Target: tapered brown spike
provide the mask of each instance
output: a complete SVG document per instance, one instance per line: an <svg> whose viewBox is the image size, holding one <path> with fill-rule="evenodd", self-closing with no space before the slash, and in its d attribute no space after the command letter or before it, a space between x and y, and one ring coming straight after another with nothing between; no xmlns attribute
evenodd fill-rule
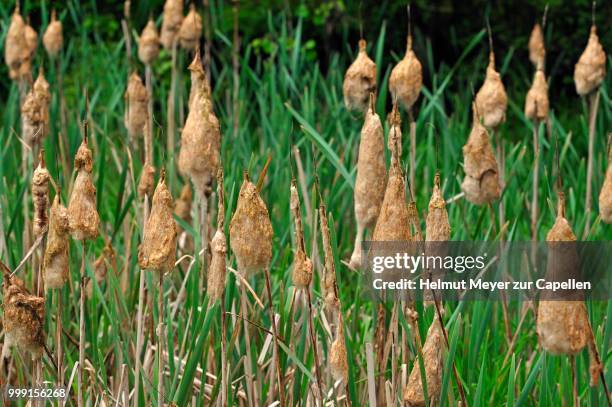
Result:
<svg viewBox="0 0 612 407"><path fill-rule="evenodd" d="M57 20L56 10L54 9L51 14L51 20L48 26L43 35L43 44L47 52L52 59L58 56L63 46L63 30L61 21Z"/></svg>
<svg viewBox="0 0 612 407"><path fill-rule="evenodd" d="M225 213L224 202L223 179L223 169L219 168L217 175L217 190L218 200L217 223L217 229L210 244L212 253L211 262L207 278L207 292L210 298L210 304L222 298L226 282L226 262L227 248L226 237L224 231L224 219Z"/></svg>
<svg viewBox="0 0 612 407"><path fill-rule="evenodd" d="M494 129L500 126L505 120L508 100L503 83L502 83L500 74L495 69L495 63L494 54L491 50L489 64L487 68L485 80L482 86L476 95L475 101L479 114L482 116L485 126Z"/></svg>
<svg viewBox="0 0 612 407"><path fill-rule="evenodd" d="M295 287L307 289L312 281L313 267L312 262L306 254L305 249L301 210L296 181L294 177L291 182L290 193L290 208L295 224L295 238L296 244L292 274L292 281Z"/></svg>
<svg viewBox="0 0 612 407"><path fill-rule="evenodd" d="M140 180L137 188L139 197L144 198L145 195L152 197L153 196L155 183L154 184L155 171L155 167L147 163L143 167Z"/></svg>
<svg viewBox="0 0 612 407"><path fill-rule="evenodd" d="M202 32L202 18L196 9L194 4L191 2L189 13L184 17L178 33L178 36L181 47L187 50L194 50L198 47Z"/></svg>
<svg viewBox="0 0 612 407"><path fill-rule="evenodd" d="M33 221L33 230L34 236L38 237L42 235L47 231L49 219L47 213L49 206L49 188L50 174L45 165L44 158L43 156L44 152L42 149L38 157L40 157L38 166L34 171L32 179L32 197L34 210Z"/></svg>
<svg viewBox="0 0 612 407"><path fill-rule="evenodd" d="M540 66L544 66L546 52L542 27L539 23L536 23L533 28L531 32L528 44L529 54L529 58L532 63L535 67Z"/></svg>
<svg viewBox="0 0 612 407"><path fill-rule="evenodd" d="M348 380L349 369L348 368L348 360L344 334L344 328L341 313L338 311L338 318L336 326L336 335L329 352L329 366L332 377L337 381L339 380L346 384Z"/></svg>
<svg viewBox="0 0 612 407"><path fill-rule="evenodd" d="M450 234L451 230L446 207L446 203L440 191L440 175L437 171L434 178L434 187L429 204L429 208L426 220L426 241L446 241L450 240Z"/></svg>
<svg viewBox="0 0 612 407"><path fill-rule="evenodd" d="M160 48L160 41L154 20L150 17L139 38L138 45L138 56L141 62L146 65L151 65L159 54Z"/></svg>
<svg viewBox="0 0 612 407"><path fill-rule="evenodd" d="M124 121L130 137L135 138L143 135L148 119L148 107L149 95L139 75L134 71L130 76L125 94L126 100L126 104L125 117Z"/></svg>
<svg viewBox="0 0 612 407"><path fill-rule="evenodd" d="M183 20L183 0L166 0L163 10L163 15L160 40L161 43L166 50L171 50L175 40L178 40L177 36Z"/></svg>
<svg viewBox="0 0 612 407"><path fill-rule="evenodd" d="M58 190L51 207L49 219L49 230L43 264L43 271L44 287L47 289L55 289L60 288L64 285L68 278L69 272L69 225L68 210L60 203L60 193Z"/></svg>
<svg viewBox="0 0 612 407"><path fill-rule="evenodd" d="M366 41L362 39L359 42L359 51L357 57L347 70L344 77L343 86L343 90L344 102L348 110L366 112L368 105L368 101L371 93L376 93L377 86L376 79L376 64L371 60L366 51Z"/></svg>
<svg viewBox="0 0 612 407"><path fill-rule="evenodd" d="M5 62L9 70L9 75L12 80L16 80L20 78L20 69L27 54L26 50L25 25L24 21L19 11L18 3L11 17L11 21L6 35L4 47Z"/></svg>
<svg viewBox="0 0 612 407"><path fill-rule="evenodd" d="M591 28L589 39L586 47L575 66L574 79L577 93L582 96L589 94L599 87L605 77L606 69L606 54L601 44L597 35L597 30L594 23Z"/></svg>
<svg viewBox="0 0 612 407"><path fill-rule="evenodd" d="M526 96L525 107L524 111L527 118L531 120L544 121L548 118L549 108L548 87L544 73L540 65L536 71L532 85Z"/></svg>
<svg viewBox="0 0 612 407"><path fill-rule="evenodd" d="M75 156L74 166L77 173L70 199L68 207L68 212L70 228L72 236L77 240L93 239L98 235L99 217L97 210L97 204L96 189L93 183L92 174L93 166L92 153L87 144L87 121L84 125L85 131L83 140Z"/></svg>

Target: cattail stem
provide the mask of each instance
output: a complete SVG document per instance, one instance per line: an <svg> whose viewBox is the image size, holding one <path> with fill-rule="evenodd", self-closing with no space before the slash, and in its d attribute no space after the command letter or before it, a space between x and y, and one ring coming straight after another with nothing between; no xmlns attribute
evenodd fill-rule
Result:
<svg viewBox="0 0 612 407"><path fill-rule="evenodd" d="M239 53L240 46L238 33L239 25L238 13L239 9L239 0L232 0L233 8L232 6L233 14L233 29L232 52L233 89L233 133L234 137L238 137L239 123L239 89L240 79L239 70L240 66ZM208 40L206 45L208 47ZM206 64L208 70L208 63L207 65Z"/></svg>
<svg viewBox="0 0 612 407"><path fill-rule="evenodd" d="M171 170L171 173L174 174L175 143L175 99L177 76L177 40L174 40L172 47L172 57L171 80L170 90L167 102L167 150L170 162L168 166ZM173 175L170 179L170 185L174 179Z"/></svg>
<svg viewBox="0 0 612 407"><path fill-rule="evenodd" d="M199 228L201 239L200 251L201 255L201 263L202 275L206 276L207 268L206 264L208 245L207 215L208 211L208 196L203 193L199 193L199 203L200 207L199 222ZM203 290L204 278L199 279L200 287L200 292Z"/></svg>
<svg viewBox="0 0 612 407"><path fill-rule="evenodd" d="M56 359L57 369L58 385L62 388L64 384L63 369L63 351L62 344L63 310L63 289L61 288L56 290L57 313L56 316Z"/></svg>
<svg viewBox="0 0 612 407"><path fill-rule="evenodd" d="M64 97L63 90L63 77L61 69L62 68L61 61L61 52L56 59L56 84L58 92L60 116L61 130L57 135L57 143L59 147L60 159L63 164L62 167L64 182L69 183L71 178L69 171L70 166L67 154L68 149L66 144L67 130L67 122L66 118Z"/></svg>
<svg viewBox="0 0 612 407"><path fill-rule="evenodd" d="M251 354L250 337L248 331L249 326L247 321L248 317L247 296L247 292L244 282L241 285L241 294L240 301L243 324L245 343L244 368L245 375L247 386L246 385L247 393L247 398L250 407L254 407L257 400L254 400L256 396L253 379L253 372Z"/></svg>
<svg viewBox="0 0 612 407"><path fill-rule="evenodd" d="M227 337L226 319L225 300L225 293L223 293L221 299L220 303L221 317L221 370L222 368L221 377L221 407L227 407L228 390L227 363L226 337Z"/></svg>
<svg viewBox="0 0 612 407"><path fill-rule="evenodd" d="M493 134L496 146L497 154L497 160L499 167L499 181L501 185L505 187L505 155L504 142L500 134L498 129L493 129ZM504 195L503 192L500 198L498 210L499 214L500 234L501 232L500 238L503 242L503 238L505 219L505 214Z"/></svg>
<svg viewBox="0 0 612 407"><path fill-rule="evenodd" d="M274 344L276 355L275 362L275 366L277 377L279 396L280 406L283 407L285 406L284 388L283 378L280 367L280 355L278 341L278 337L275 314L273 306L270 279L270 274L267 266L264 270L266 282L266 289L268 297L269 305L268 303L274 338Z"/></svg>
<svg viewBox="0 0 612 407"><path fill-rule="evenodd" d="M590 224L591 220L590 217L592 202L592 184L593 162L596 120L599 101L600 90L599 89L594 94L589 95L589 140L588 147L587 170L585 207L586 213L586 223L583 235L583 239L586 239L590 231Z"/></svg>
<svg viewBox="0 0 612 407"><path fill-rule="evenodd" d="M158 271L159 276L158 283L158 316L157 339L158 363L158 383L157 387L158 399L158 407L164 407L164 302L163 298L164 294L164 289L163 285L164 273L163 271Z"/></svg>
<svg viewBox="0 0 612 407"><path fill-rule="evenodd" d="M311 296L310 290L307 286L304 290L306 292L309 308L309 328L310 338L313 350L314 361L316 378L317 380L317 385L319 389L319 402L322 407L325 399L324 395L322 377L320 372L318 352L317 348L316 333L314 329L313 312Z"/></svg>
<svg viewBox="0 0 612 407"><path fill-rule="evenodd" d="M416 124L415 119L413 115L412 108L408 112L409 116L410 140L410 169L409 176L411 189L414 191L416 190L415 181L416 157Z"/></svg>
<svg viewBox="0 0 612 407"><path fill-rule="evenodd" d="M79 364L77 373L78 375L78 407L84 407L84 381L83 374L84 368L83 368L85 356L85 323L84 319L85 309L85 294L86 278L85 273L86 245L85 240L82 240L82 253L80 275L80 291L79 304L80 308L79 329Z"/></svg>
<svg viewBox="0 0 612 407"><path fill-rule="evenodd" d="M538 208L539 168L540 153L539 136L539 121L534 119L533 126L533 144L534 152L533 175L532 203L531 212L531 222L532 240L537 241L537 230Z"/></svg>
<svg viewBox="0 0 612 407"><path fill-rule="evenodd" d="M579 402L578 391L576 360L575 355L569 355L571 370L572 385L573 405L574 407L578 407L580 406Z"/></svg>
<svg viewBox="0 0 612 407"><path fill-rule="evenodd" d="M140 271L138 300L137 313L137 334L136 345L135 366L134 407L139 407L139 389L142 366L141 356L144 338L143 327L143 312L145 292L145 272L142 268ZM146 193L143 200L143 217L142 222L143 230L149 215L148 195Z"/></svg>
<svg viewBox="0 0 612 407"><path fill-rule="evenodd" d="M146 131L144 135L145 139L145 161L152 165L153 161L153 145L152 141L153 129L153 101L152 78L152 70L150 64L146 64L145 67L145 84L148 96L148 103L147 107L148 111L148 126Z"/></svg>
<svg viewBox="0 0 612 407"><path fill-rule="evenodd" d="M205 38L204 49L204 64L206 72L207 80L210 85L211 77L210 73L211 53L211 40L212 42L211 28L210 7L209 0L203 0L204 24L204 34Z"/></svg>

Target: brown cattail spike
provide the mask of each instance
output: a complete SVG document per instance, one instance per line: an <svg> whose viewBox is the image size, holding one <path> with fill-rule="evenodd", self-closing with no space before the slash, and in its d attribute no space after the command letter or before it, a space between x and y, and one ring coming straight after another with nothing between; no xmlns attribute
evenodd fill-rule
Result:
<svg viewBox="0 0 612 407"><path fill-rule="evenodd" d="M429 400L434 404L439 400L441 387L443 367L444 335L439 319L435 318L428 331L426 339L422 349L422 356ZM420 362L416 359L414 365L409 377L408 383L402 396L409 406L420 407L426 407L424 396L423 386L421 378Z"/></svg>
<svg viewBox="0 0 612 407"><path fill-rule="evenodd" d="M21 64L23 63L25 54L23 50L27 50L25 34L25 25L22 16L20 15L18 3L14 10L6 36L5 43L5 62L9 70L9 75L11 79L15 80L19 78Z"/></svg>
<svg viewBox="0 0 612 407"><path fill-rule="evenodd" d="M67 209L60 203L59 192L55 197L50 211L49 224L49 230L46 248L44 256L43 271L44 287L48 289L55 289L60 288L64 285L68 278L69 272L69 221Z"/></svg>
<svg viewBox="0 0 612 407"><path fill-rule="evenodd" d="M179 30L178 35L181 47L191 51L195 50L199 43L202 33L202 18L196 9L195 5L192 3L190 6L190 10L183 20Z"/></svg>
<svg viewBox="0 0 612 407"><path fill-rule="evenodd" d="M63 32L62 25L61 21L57 20L56 10L53 10L51 16L51 21L48 26L43 36L43 44L47 52L52 59L58 56L63 46Z"/></svg>
<svg viewBox="0 0 612 407"><path fill-rule="evenodd" d="M450 240L450 234L451 230L445 201L440 190L440 174L437 172L434 179L434 187L429 204L429 208L426 220L426 241L446 241Z"/></svg>
<svg viewBox="0 0 612 407"><path fill-rule="evenodd" d="M478 115L476 106L473 104L473 125L467 142L463 148L465 177L461 187L467 200L477 205L487 204L500 197L501 191L501 187L497 162L491 146L489 140L488 134L485 128L481 123Z"/></svg>
<svg viewBox="0 0 612 407"><path fill-rule="evenodd" d="M397 98L394 101L391 113L388 116L388 121L390 126L389 130L388 141L388 147L389 151L393 152L395 151L396 156L401 159L402 153L402 143L401 116L399 111Z"/></svg>
<svg viewBox="0 0 612 407"><path fill-rule="evenodd" d="M210 244L212 253L211 263L208 274L207 285L207 290L211 304L222 298L225 287L226 277L226 259L227 249L226 236L224 232L224 219L225 215L224 202L223 177L223 172L220 168L217 175L218 208L217 219L217 229Z"/></svg>
<svg viewBox="0 0 612 407"><path fill-rule="evenodd" d="M100 286L106 279L109 264L113 264L115 261L115 253L109 242L104 248L103 251L94 262L94 276L96 283ZM89 279L85 288L86 297L91 298L93 291L94 284L92 279Z"/></svg>
<svg viewBox="0 0 612 407"><path fill-rule="evenodd" d="M336 336L331 346L329 354L329 365L331 374L334 380L341 381L345 384L348 382L348 375L349 373L347 351L345 343L344 330L341 313L338 311L338 319L336 329Z"/></svg>
<svg viewBox="0 0 612 407"><path fill-rule="evenodd" d="M45 341L44 329L45 311L45 299L29 293L25 288L23 281L15 277L9 277L5 276L3 287L3 328L5 336L5 346L15 346L22 350L30 353L33 359L37 359L41 358L44 351Z"/></svg>
<svg viewBox="0 0 612 407"><path fill-rule="evenodd" d="M575 66L574 79L577 93L582 96L588 95L596 89L602 82L605 76L606 66L606 54L598 38L595 25L592 25L588 43Z"/></svg>
<svg viewBox="0 0 612 407"><path fill-rule="evenodd" d="M290 192L290 207L292 215L294 219L295 227L295 242L296 246L292 274L292 283L298 288L308 289L312 279L313 267L312 262L305 252L304 234L302 224L302 218L300 202L295 179L293 179L291 183Z"/></svg>
<svg viewBox="0 0 612 407"><path fill-rule="evenodd" d="M532 63L536 68L539 66L544 66L545 62L545 56L546 52L543 32L542 27L539 23L536 23L532 29L528 44L529 54L529 58Z"/></svg>
<svg viewBox="0 0 612 407"><path fill-rule="evenodd" d="M145 195L152 197L154 192L154 187L155 167L154 167L148 163L144 164L138 186L138 193L139 197L144 198Z"/></svg>
<svg viewBox="0 0 612 407"><path fill-rule="evenodd" d="M191 72L192 88L191 100L189 104L189 113L181 135L181 147L178 160L178 167L182 174L190 177L198 194L203 195L210 195L213 178L216 174L220 164L221 133L218 119L214 113L206 77L200 58L199 52L197 52L189 68Z"/></svg>
<svg viewBox="0 0 612 407"><path fill-rule="evenodd" d="M157 187L153 196L151 212L144 229L144 236L143 241L139 249L138 258L139 265L144 269L165 273L172 271L176 258L176 250L177 230L175 222L173 218L173 210L174 202L172 196L165 183L165 171L162 169Z"/></svg>
<svg viewBox="0 0 612 407"><path fill-rule="evenodd" d="M87 144L86 132L87 124L85 124L85 136L75 156L74 166L77 173L68 207L68 211L70 228L73 238L78 240L93 239L98 235L99 216L97 210L97 205L96 190L92 178L93 161L92 160L92 153Z"/></svg>
<svg viewBox="0 0 612 407"><path fill-rule="evenodd" d="M365 229L374 227L378 217L384 196L386 183L386 167L384 155L384 134L381 120L374 108L374 95L370 94L370 106L365 116L365 120L361 132L354 195L354 207L357 226L354 249L350 262L352 268L357 269L361 267L361 243Z"/></svg>
<svg viewBox="0 0 612 407"><path fill-rule="evenodd" d="M138 43L138 56L141 62L146 65L151 65L159 54L160 48L160 41L154 20L150 17L140 36Z"/></svg>
<svg viewBox="0 0 612 407"><path fill-rule="evenodd" d="M322 291L326 307L327 307L333 310L339 310L339 301L337 292L335 266L331 243L329 226L325 206L321 205L319 209L319 214L324 254L324 273L322 281Z"/></svg>
<svg viewBox="0 0 612 407"><path fill-rule="evenodd" d="M33 85L33 93L38 102L37 106L39 110L40 128L40 138L46 137L48 135L50 127L50 114L49 112L51 99L50 86L44 76L42 65L39 69L39 73L37 78Z"/></svg>
<svg viewBox="0 0 612 407"><path fill-rule="evenodd" d="M542 67L540 66L536 71L532 85L526 96L525 107L525 115L529 120L544 121L548 118L549 107L548 87Z"/></svg>
<svg viewBox="0 0 612 407"><path fill-rule="evenodd" d="M129 134L132 138L143 135L148 119L148 105L149 95L139 75L134 71L129 78L127 88L125 93L126 107L124 122Z"/></svg>
<svg viewBox="0 0 612 407"><path fill-rule="evenodd" d="M359 45L359 52L357 57L347 70L344 77L343 88L344 101L347 109L359 111L365 112L368 106L369 95L376 92L377 85L376 80L376 64L369 57L366 51L366 41L360 38Z"/></svg>
<svg viewBox="0 0 612 407"><path fill-rule="evenodd" d="M176 39L177 41L177 35L180 29L183 18L183 0L166 0L163 10L163 15L161 33L160 41L166 50L171 50Z"/></svg>
<svg viewBox="0 0 612 407"><path fill-rule="evenodd" d="M399 100L405 110L409 111L417 100L422 87L422 66L412 48L412 35L408 32L406 52L404 57L393 69L389 78L389 89L392 96L393 100Z"/></svg>
<svg viewBox="0 0 612 407"><path fill-rule="evenodd" d="M39 163L33 174L32 181L32 196L34 209L33 224L33 230L34 236L38 237L42 235L47 231L49 218L47 213L49 206L49 185L50 175L45 165L44 156L44 150L39 151Z"/></svg>
<svg viewBox="0 0 612 407"><path fill-rule="evenodd" d="M487 68L485 81L476 95L475 100L479 114L482 116L485 126L495 129L501 125L505 120L508 100L504 86L501 80L500 74L495 69L495 59L493 51L490 52L489 64Z"/></svg>
<svg viewBox="0 0 612 407"><path fill-rule="evenodd" d="M605 175L605 179L599 195L599 201L600 215L603 221L607 223L612 223L612 134L610 134L608 144L608 165L607 170Z"/></svg>
<svg viewBox="0 0 612 407"><path fill-rule="evenodd" d="M267 207L259 194L255 185L245 178L241 187L235 211L230 223L230 246L236 258L239 272L246 276L262 270L269 266L272 256L272 245L273 231Z"/></svg>

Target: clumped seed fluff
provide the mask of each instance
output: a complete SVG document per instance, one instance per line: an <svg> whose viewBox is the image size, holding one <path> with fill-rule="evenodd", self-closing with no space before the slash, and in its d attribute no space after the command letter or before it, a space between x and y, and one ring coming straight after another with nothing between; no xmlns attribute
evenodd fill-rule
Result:
<svg viewBox="0 0 612 407"><path fill-rule="evenodd" d="M605 77L606 67L606 54L599 40L597 33L596 26L592 25L588 42L586 47L575 66L574 79L577 93L582 96L589 94L599 87Z"/></svg>
<svg viewBox="0 0 612 407"><path fill-rule="evenodd" d="M151 65L159 54L160 48L160 41L153 18L151 17L148 21L139 38L138 45L138 56L141 62L146 65Z"/></svg>
<svg viewBox="0 0 612 407"><path fill-rule="evenodd" d="M96 189L93 183L92 174L93 166L92 153L88 146L86 134L75 156L74 166L77 173L69 203L68 208L69 223L72 236L77 240L93 239L98 236L99 216L97 210L97 202Z"/></svg>
<svg viewBox="0 0 612 407"><path fill-rule="evenodd" d="M61 204L59 193L55 197L50 211L49 222L49 231L47 237L47 242L43 264L43 271L44 287L47 289L60 289L66 282L69 275L69 241L70 233L68 211L66 207Z"/></svg>
<svg viewBox="0 0 612 407"><path fill-rule="evenodd" d="M495 60L494 53L490 51L489 64L486 71L485 81L476 95L475 100L479 114L482 116L485 126L494 129L498 127L505 121L508 99L500 74L495 69Z"/></svg>
<svg viewBox="0 0 612 407"><path fill-rule="evenodd" d="M345 74L343 85L344 102L348 110L359 111L366 111L368 106L369 96L372 93L376 93L377 86L376 79L376 64L371 60L366 51L366 41L362 39L359 42L359 50L357 58L349 67Z"/></svg>
<svg viewBox="0 0 612 407"><path fill-rule="evenodd" d="M57 11L53 10L51 16L51 21L48 26L43 36L43 44L47 52L51 58L56 58L59 54L63 46L63 34L62 23L57 18L56 12Z"/></svg>
<svg viewBox="0 0 612 407"><path fill-rule="evenodd" d="M412 47L412 35L408 34L407 41L406 52L404 57L393 69L389 78L389 89L393 99L399 101L404 109L408 111L411 109L418 98L422 87L422 66L415 53Z"/></svg>

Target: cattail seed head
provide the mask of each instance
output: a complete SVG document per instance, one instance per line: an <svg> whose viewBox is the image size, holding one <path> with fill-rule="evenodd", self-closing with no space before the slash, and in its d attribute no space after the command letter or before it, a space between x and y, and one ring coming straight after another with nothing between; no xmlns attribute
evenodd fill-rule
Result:
<svg viewBox="0 0 612 407"><path fill-rule="evenodd" d="M207 290L211 304L222 298L223 293L225 289L226 275L226 260L227 248L226 237L224 231L224 223L225 215L223 181L223 174L222 169L219 169L217 176L218 208L217 219L217 229L211 241L211 246L212 256L207 281Z"/></svg>
<svg viewBox="0 0 612 407"><path fill-rule="evenodd" d="M529 58L532 63L535 67L544 66L546 52L543 31L541 25L538 23L536 23L533 28L531 32L528 44L529 54Z"/></svg>
<svg viewBox="0 0 612 407"><path fill-rule="evenodd" d="M133 138L139 136L143 135L144 128L148 121L148 101L149 97L148 92L143 83L139 75L134 71L129 78L127 88L124 96L126 101L125 121L124 120L129 136Z"/></svg>
<svg viewBox="0 0 612 407"><path fill-rule="evenodd" d="M349 373L347 351L345 343L343 321L340 312L338 312L338 318L336 330L336 336L331 346L329 353L329 364L331 375L335 381L341 381L346 384L348 381L348 377Z"/></svg>
<svg viewBox="0 0 612 407"><path fill-rule="evenodd" d="M389 89L393 99L398 100L406 110L410 110L418 98L422 87L422 66L412 48L412 37L410 34L407 39L407 46L405 56L393 69L389 78Z"/></svg>
<svg viewBox="0 0 612 407"><path fill-rule="evenodd" d="M588 43L575 66L574 78L577 94L584 96L594 91L602 82L605 76L606 54L598 38L595 25L592 25Z"/></svg>
<svg viewBox="0 0 612 407"><path fill-rule="evenodd" d="M48 289L55 289L60 288L64 285L68 278L69 272L69 221L67 208L60 203L59 194L56 194L50 211L49 224L49 230L44 258L43 269L44 286Z"/></svg>
<svg viewBox="0 0 612 407"><path fill-rule="evenodd" d="M142 170L141 177L139 181L138 188L138 193L139 197L144 198L145 195L152 197L154 192L154 188L155 182L154 183L155 171L155 167L147 163L145 163Z"/></svg>
<svg viewBox="0 0 612 407"><path fill-rule="evenodd" d="M543 70L539 68L536 72L534 78L532 85L526 96L525 107L525 116L529 119L539 121L543 121L547 119L549 110L548 87Z"/></svg>
<svg viewBox="0 0 612 407"><path fill-rule="evenodd" d="M43 44L47 52L52 59L58 56L63 46L63 32L62 25L61 21L57 20L56 10L53 10L51 16L51 21L48 26L43 35Z"/></svg>
<svg viewBox="0 0 612 407"><path fill-rule="evenodd" d="M175 201L175 215L188 224L191 224L192 220L191 212L192 208L193 194L190 186L188 182L182 187L180 195ZM185 232L181 225L177 223L179 237L178 242L180 249L184 252L189 252L193 250L193 238L190 233Z"/></svg>
<svg viewBox="0 0 612 407"><path fill-rule="evenodd" d="M425 369L425 377L427 385L428 398L435 403L440 397L443 367L444 335L439 321L436 317L429 328L425 342L422 349L423 364ZM413 368L410 374L407 386L404 390L403 397L410 407L425 407L423 386L421 378L420 363L416 359Z"/></svg>
<svg viewBox="0 0 612 407"><path fill-rule="evenodd" d="M508 100L504 86L501 80L500 74L495 69L494 53L491 51L489 64L487 68L485 81L476 95L475 100L479 114L483 117L484 125L490 128L496 128L504 122L506 114Z"/></svg>
<svg viewBox="0 0 612 407"><path fill-rule="evenodd" d="M477 205L489 203L496 199L498 199L501 193L501 187L497 162L490 143L487 131L480 121L475 106L473 106L474 111L472 128L467 142L463 148L465 177L461 187L467 200Z"/></svg>
<svg viewBox="0 0 612 407"><path fill-rule="evenodd" d="M22 132L25 143L29 146L32 147L38 143L42 135L42 128L43 122L42 122L40 102L36 96L32 88L27 94L21 108Z"/></svg>
<svg viewBox="0 0 612 407"><path fill-rule="evenodd" d="M45 165L44 156L44 150L41 150L39 154L39 163L36 169L34 170L32 180L32 196L34 209L33 224L33 232L36 237L40 236L47 231L49 218L47 213L49 205L49 185L50 175Z"/></svg>
<svg viewBox="0 0 612 407"><path fill-rule="evenodd" d="M93 162L92 157L92 153L88 146L86 137L85 136L75 156L74 166L77 173L68 207L68 211L70 228L73 238L77 240L94 239L98 234L99 216L97 210L97 204L96 189L93 183L92 176Z"/></svg>
<svg viewBox="0 0 612 407"><path fill-rule="evenodd" d="M290 189L290 208L294 219L295 227L295 233L296 249L294 259L292 274L292 283L298 288L302 288L307 289L312 281L313 267L312 262L305 252L304 233L303 235L301 208L295 179L293 178Z"/></svg>
<svg viewBox="0 0 612 407"><path fill-rule="evenodd" d="M94 262L94 277L97 284L101 285L106 279L109 264L114 264L115 260L115 253L109 242L104 248L103 251ZM93 291L93 280L89 279L86 284L85 291L87 297L91 298Z"/></svg>
<svg viewBox="0 0 612 407"><path fill-rule="evenodd" d="M190 6L190 10L183 20L178 33L179 40L182 48L192 51L196 49L199 44L202 32L202 18L196 9L195 5L192 3Z"/></svg>
<svg viewBox="0 0 612 407"><path fill-rule="evenodd" d="M366 41L362 39L359 42L359 52L357 57L347 70L345 74L343 85L343 91L345 106L350 110L365 111L368 107L369 95L376 92L377 85L376 82L376 64L371 60L366 51Z"/></svg>
<svg viewBox="0 0 612 407"><path fill-rule="evenodd" d="M190 177L198 194L209 195L212 183L220 163L220 155L221 135L219 121L214 113L212 104L209 98L208 87L204 70L200 59L199 52L196 52L194 60L190 66L193 94L189 107L189 113L181 135L181 146L178 161L178 167L182 174Z"/></svg>
<svg viewBox="0 0 612 407"><path fill-rule="evenodd" d="M34 359L39 359L42 355L44 351L45 339L44 329L45 309L45 299L29 293L25 288L23 281L15 277L5 277L4 285L3 308L4 312L3 317L3 328L5 335L5 345L11 346L15 346L22 350L30 353Z"/></svg>
<svg viewBox="0 0 612 407"><path fill-rule="evenodd" d="M336 278L334 258L331 245L330 232L325 208L322 204L319 209L319 215L324 255L324 274L321 283L322 292L326 307L333 310L339 310L339 301L337 293Z"/></svg>
<svg viewBox="0 0 612 407"><path fill-rule="evenodd" d="M239 272L246 276L262 270L269 266L272 256L272 245L273 231L269 216L268 210L255 185L245 178L241 187L235 211L230 223L230 246L235 256Z"/></svg>
<svg viewBox="0 0 612 407"><path fill-rule="evenodd" d="M17 79L19 76L19 71L25 55L24 50L27 50L25 34L25 24L19 10L19 6L17 5L14 10L6 36L5 43L5 62L9 70L10 79Z"/></svg>
<svg viewBox="0 0 612 407"><path fill-rule="evenodd" d="M426 220L426 241L446 241L450 240L450 232L451 232L445 200L442 196L440 189L440 174L436 173L434 180L434 188L430 199L428 212Z"/></svg>
<svg viewBox="0 0 612 407"><path fill-rule="evenodd" d="M41 138L45 137L49 134L50 126L50 115L49 110L51 101L50 84L46 81L42 67L40 67L38 76L33 85L33 91L35 96L38 100L38 104L41 124Z"/></svg>
<svg viewBox="0 0 612 407"><path fill-rule="evenodd" d="M24 27L24 40L25 46L23 50L24 55L19 70L19 76L24 79L30 80L31 78L32 62L37 48L38 40L38 34L30 24L28 19Z"/></svg>
<svg viewBox="0 0 612 407"><path fill-rule="evenodd" d="M141 268L158 272L167 273L173 270L176 259L176 250L177 230L173 215L174 202L172 196L165 183L165 172L162 168L161 176L153 196L151 212L144 229L144 236L143 241L139 249L138 261Z"/></svg>
<svg viewBox="0 0 612 407"><path fill-rule="evenodd" d="M401 160L402 152L402 144L401 115L399 111L398 103L396 99L393 104L392 110L389 114L387 118L389 125L389 130L387 146L390 151L398 150L396 154Z"/></svg>
<svg viewBox="0 0 612 407"><path fill-rule="evenodd" d="M160 48L160 41L153 18L149 18L148 22L141 34L138 43L138 56L141 62L146 65L152 64L159 54Z"/></svg>
<svg viewBox="0 0 612 407"><path fill-rule="evenodd" d="M174 42L180 29L183 18L183 0L166 0L164 6L160 42L166 50L171 50Z"/></svg>
<svg viewBox="0 0 612 407"><path fill-rule="evenodd" d="M599 201L600 215L603 221L607 223L612 223L612 144L609 143L608 152L608 165L607 170L605 175L605 179L599 195ZM610 136L610 141L612 141L612 136Z"/></svg>

